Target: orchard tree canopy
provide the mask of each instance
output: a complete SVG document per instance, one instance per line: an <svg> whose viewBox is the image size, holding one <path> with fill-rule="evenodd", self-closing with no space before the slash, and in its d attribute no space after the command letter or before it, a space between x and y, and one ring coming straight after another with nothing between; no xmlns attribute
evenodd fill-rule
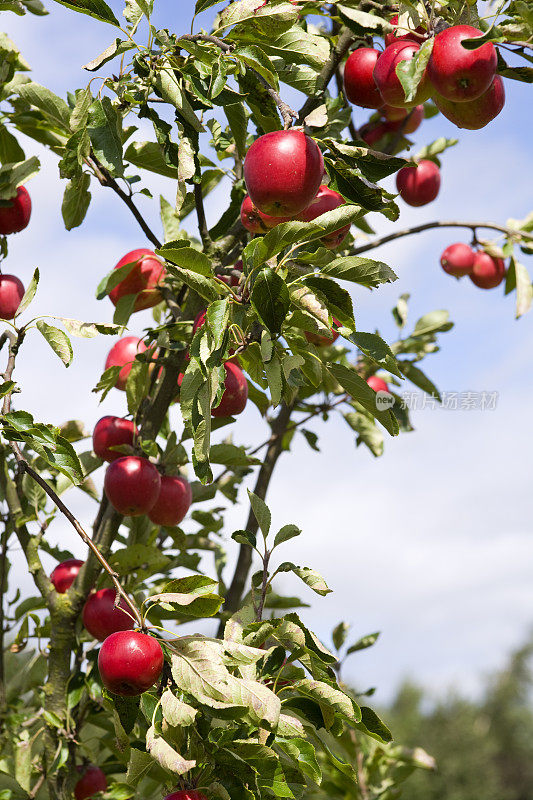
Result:
<svg viewBox="0 0 533 800"><path fill-rule="evenodd" d="M528 312L533 294L525 260L533 251L533 212L525 220L437 220L375 236L371 214L397 222L403 202L420 207L437 198L447 149L461 143L441 136L413 155L409 135L438 113L461 129L480 130L505 111L505 81L533 81L533 16L527 2L478 3L468 0L386 3L362 0L327 3L311 0L198 0L192 20L174 13L161 30L151 23L154 0L126 0L124 9L100 0L48 0L68 7L81 27L89 16L106 26L111 44L84 66L88 78L77 90L61 98L42 84L8 34L11 15L46 15L40 0L7 0L0 4L7 33L1 33L0 144L0 318L4 321L0 420L2 531L0 537L0 799L141 798L178 800L280 798L395 799L402 781L416 768L434 769L434 761L423 749L405 749L369 705L341 681L343 659L375 644L377 633L351 643L346 623L332 620L331 642L323 643L299 618L301 583L321 597L331 592L315 565L284 560L283 543L304 533L290 519L275 532L265 498L276 463L300 435L315 452L318 438L306 422L341 415L356 443L381 457L385 439L413 430L399 392L406 382L438 400L439 391L420 364L453 326L445 310L430 310L411 326L405 294L393 309L399 337L388 344L376 331L359 331L350 288L375 289L398 278L390 266L368 255L381 243L444 226L468 239L448 246L440 262L449 276L516 295L516 316ZM31 316L39 271L26 288L8 271L10 235L31 235L31 179L40 168L33 141L55 153L64 190L61 212L67 231L83 223L94 192L106 187L130 210L132 229L152 247L130 251L94 285L102 306L101 321ZM109 356L93 390L102 398L114 393L118 415L102 417L90 436L76 418L57 428L38 420L20 403L17 364L39 333L67 368L73 359L72 337L111 336ZM84 562L50 543L47 532L61 514L88 547ZM252 402L272 429L267 439L240 445L238 415ZM35 588L31 593L9 584L10 550L22 548ZM69 509L69 494L81 489L98 503L94 519L78 521ZM207 219L203 201L224 180L230 186L220 219ZM137 195L145 195L160 208L161 225L154 231L140 212ZM237 502L248 507L242 530L227 530L224 511ZM212 635L180 634L180 624L212 618ZM169 196L151 197L149 173L168 178ZM153 322L141 331L134 314L152 308ZM356 129L352 106L368 110L368 122ZM195 214L199 237L188 235L182 221ZM43 553L58 561L50 576L43 567ZM280 593L280 574L295 591L290 597ZM168 410L178 404L181 423L173 426ZM105 466L102 493L91 475ZM397 195L381 184L396 175ZM61 61L61 41L53 42L53 57Z"/></svg>

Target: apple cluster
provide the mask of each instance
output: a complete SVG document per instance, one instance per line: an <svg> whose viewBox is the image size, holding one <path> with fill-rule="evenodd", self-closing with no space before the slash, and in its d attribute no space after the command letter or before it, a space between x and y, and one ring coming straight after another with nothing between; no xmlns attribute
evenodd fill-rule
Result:
<svg viewBox="0 0 533 800"><path fill-rule="evenodd" d="M32 207L30 195L24 187L19 186L15 197L7 201L0 201L0 235L5 236L20 232L28 226ZM9 320L15 317L25 292L25 287L18 277L14 275L0 273L0 319Z"/></svg>
<svg viewBox="0 0 533 800"><path fill-rule="evenodd" d="M391 18L391 24L396 30L385 37L385 49L381 51L372 47L361 47L351 53L346 62L344 73L344 88L347 99L353 104L363 108L376 109L383 118L371 121L361 128L360 136L370 146L376 145L387 133L413 133L419 126L424 116L423 103L431 98L441 113L458 127L476 130L484 127L502 111L505 101L505 92L502 78L496 74L498 61L495 46L488 41L473 50L466 49L461 42L482 36L483 32L469 25L457 25L445 28L434 36L432 51L427 64L423 71L414 96L408 101L397 71L398 67L412 61L432 34L421 26L402 35L398 28L398 14ZM437 164L428 160L422 160L398 171L397 180L398 191L404 201L413 206L422 206L435 199L440 189L440 173Z"/></svg>
<svg viewBox="0 0 533 800"><path fill-rule="evenodd" d="M475 250L470 245L463 243L455 243L448 246L441 255L440 263L446 273L458 279L468 275L473 283L478 287L484 289L491 289L500 285L506 276L506 268L503 259L492 255L482 250Z"/></svg>

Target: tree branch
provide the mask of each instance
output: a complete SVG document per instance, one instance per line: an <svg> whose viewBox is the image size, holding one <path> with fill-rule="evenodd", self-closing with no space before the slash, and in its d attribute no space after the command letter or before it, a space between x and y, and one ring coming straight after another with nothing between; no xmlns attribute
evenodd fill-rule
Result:
<svg viewBox="0 0 533 800"><path fill-rule="evenodd" d="M315 93L306 100L299 113L299 119L302 124L306 116L320 104L330 81L352 43L355 39L354 35L348 28L344 27L340 32L336 44L333 49L329 58L324 65L317 79L316 88Z"/></svg>

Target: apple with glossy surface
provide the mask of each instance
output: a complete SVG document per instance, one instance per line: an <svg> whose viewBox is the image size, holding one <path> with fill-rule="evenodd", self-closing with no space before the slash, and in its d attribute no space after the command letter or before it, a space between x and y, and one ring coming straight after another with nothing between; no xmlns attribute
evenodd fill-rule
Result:
<svg viewBox="0 0 533 800"><path fill-rule="evenodd" d="M20 186L17 190L17 194L13 198L8 201L4 201L0 206L0 235L8 235L19 232L26 228L29 223L32 207L30 195L24 187Z"/></svg>
<svg viewBox="0 0 533 800"><path fill-rule="evenodd" d="M474 264L475 252L468 244L462 243L455 243L448 246L443 252L440 259L441 266L446 273L457 278L470 274Z"/></svg>
<svg viewBox="0 0 533 800"><path fill-rule="evenodd" d="M74 794L75 800L91 800L96 797L98 793L106 792L108 786L106 776L100 768L94 765L89 765L86 769L78 768L78 770L83 772L82 776L76 783L74 787Z"/></svg>
<svg viewBox="0 0 533 800"><path fill-rule="evenodd" d="M316 196L312 202L298 217L299 221L310 222L325 213L335 209L346 203L341 194L325 185L321 185ZM334 249L340 245L350 230L351 225L347 225L320 238L320 242L328 249Z"/></svg>
<svg viewBox="0 0 533 800"><path fill-rule="evenodd" d="M347 99L353 104L365 108L377 109L384 104L379 91L374 81L373 72L376 62L380 55L380 51L373 48L363 47L352 52L346 62L344 72L344 88Z"/></svg>
<svg viewBox="0 0 533 800"><path fill-rule="evenodd" d="M104 482L104 490L109 501L120 514L130 516L138 516L148 513L155 504L159 495L161 484L160 474L156 468L147 458L135 456L124 456L113 461L107 469Z"/></svg>
<svg viewBox="0 0 533 800"><path fill-rule="evenodd" d="M104 641L109 635L118 631L127 631L133 628L134 622L130 614L125 612L129 609L123 598L116 606L116 589L106 588L91 593L85 603L82 614L82 622L87 631L95 638L100 641Z"/></svg>
<svg viewBox="0 0 533 800"><path fill-rule="evenodd" d="M223 394L219 405L211 410L212 417L225 417L237 415L244 411L248 397L248 384L244 374L238 365L231 361L226 361L224 365L225 373L225 384Z"/></svg>
<svg viewBox="0 0 533 800"><path fill-rule="evenodd" d="M129 336L119 339L110 351L107 357L105 365L106 370L114 366L119 366L123 367L120 371L117 379L116 388L125 392L126 386L126 382L134 361L137 354L144 352L147 348L143 341L139 338L134 336Z"/></svg>
<svg viewBox="0 0 533 800"><path fill-rule="evenodd" d="M373 73L375 82L385 103L390 106L397 107L409 107L416 106L426 101L431 95L432 87L428 77L427 68L424 72L419 84L414 99L408 103L405 99L405 93L402 85L396 73L397 66L402 62L412 60L421 47L417 43L406 40L399 40L390 45L386 49L378 58Z"/></svg>
<svg viewBox="0 0 533 800"><path fill-rule="evenodd" d="M207 800L206 796L197 790L185 789L187 790L180 790L166 796L163 800Z"/></svg>
<svg viewBox="0 0 533 800"><path fill-rule="evenodd" d="M163 667L164 657L161 646L155 638L141 632L129 630L116 632L107 637L101 646L98 658L98 665L101 678L106 689L115 694L123 696L137 696L151 688L156 681L160 678Z"/></svg>
<svg viewBox="0 0 533 800"><path fill-rule="evenodd" d="M183 520L187 513L192 501L192 490L188 481L183 476L175 476L163 475L161 478L161 486L159 496L155 504L148 514L149 519L155 524L168 527L172 527L177 525Z"/></svg>
<svg viewBox="0 0 533 800"><path fill-rule="evenodd" d="M316 142L301 131L292 129L267 133L257 139L248 150L244 163L244 177L248 193L254 206L264 214L276 217L292 216L301 212L311 203L319 188L324 172L324 163L322 154Z"/></svg>
<svg viewBox="0 0 533 800"><path fill-rule="evenodd" d="M18 277L8 274L0 274L0 319L9 320L14 318L17 312L25 292L24 286Z"/></svg>
<svg viewBox="0 0 533 800"><path fill-rule="evenodd" d="M409 134L414 132L420 127L425 115L423 104L420 104L413 109L406 109L394 108L390 106L384 107L382 111L387 120L386 124L389 130L395 132L401 129L403 134ZM396 112L400 112L400 116L393 114L389 117L389 110ZM406 122L406 117L409 117Z"/></svg>
<svg viewBox="0 0 533 800"><path fill-rule="evenodd" d="M134 312L153 307L161 301L161 294L158 285L166 274L164 265L154 252L148 249L142 248L127 253L117 264L114 269L118 269L134 262L135 265L124 279L109 292L109 298L116 307L121 298L128 295L137 295L133 308Z"/></svg>
<svg viewBox="0 0 533 800"><path fill-rule="evenodd" d="M137 430L134 421L114 416L108 415L100 419L95 426L93 433L93 449L95 454L104 461L112 462L125 454L111 448L115 446L128 445L133 447Z"/></svg>
<svg viewBox="0 0 533 800"><path fill-rule="evenodd" d="M291 221L294 217L274 217L264 214L255 207L250 199L249 195L246 195L241 205L240 218L243 225L249 232L256 234L264 235L269 230L281 223Z"/></svg>
<svg viewBox="0 0 533 800"><path fill-rule="evenodd" d="M61 594L66 593L72 584L84 562L78 559L68 559L56 566L50 575L50 579L56 591Z"/></svg>
<svg viewBox="0 0 533 800"><path fill-rule="evenodd" d="M427 32L423 27L419 26L414 31L410 31L406 33L402 33L399 31L386 34L384 41L386 47L399 40L408 40L420 43L423 36L427 36ZM394 14L390 20L390 24L397 29L399 20L398 14Z"/></svg>
<svg viewBox="0 0 533 800"><path fill-rule="evenodd" d="M505 104L505 90L502 78L497 74L489 89L476 99L464 102L457 102L446 99L436 93L433 98L436 106L442 114L459 128L471 130L478 130L483 128L491 122L502 110Z"/></svg>
<svg viewBox="0 0 533 800"><path fill-rule="evenodd" d="M505 263L503 259L491 256L487 253L482 251L475 254L473 266L469 276L473 283L478 287L484 289L491 289L496 287L501 284L505 277L506 273Z"/></svg>
<svg viewBox="0 0 533 800"><path fill-rule="evenodd" d="M367 383L376 393L380 391L390 393L389 388L386 382L382 379L375 375L371 375L367 380Z"/></svg>
<svg viewBox="0 0 533 800"><path fill-rule="evenodd" d="M326 346L331 345L336 341L339 336L339 334L336 328L341 326L340 321L333 316L333 325L331 329L331 336L308 331L303 331L307 341L317 346Z"/></svg>
<svg viewBox="0 0 533 800"><path fill-rule="evenodd" d="M473 50L468 50L461 44L462 40L483 36L483 31L468 25L457 25L445 29L436 36L427 69L429 78L435 90L447 100L462 102L475 99L488 90L495 78L498 61L496 49L492 43L488 42Z"/></svg>
<svg viewBox="0 0 533 800"><path fill-rule="evenodd" d="M403 200L408 204L415 207L419 207L427 204L431 202L437 197L440 187L440 171L438 166L434 162L422 159L417 165L404 167L397 173L396 182L398 191Z"/></svg>

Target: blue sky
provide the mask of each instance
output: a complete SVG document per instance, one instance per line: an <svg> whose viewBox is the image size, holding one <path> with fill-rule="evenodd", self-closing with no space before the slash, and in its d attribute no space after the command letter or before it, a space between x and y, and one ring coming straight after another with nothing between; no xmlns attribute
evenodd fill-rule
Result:
<svg viewBox="0 0 533 800"><path fill-rule="evenodd" d="M414 411L415 432L387 442L385 458L375 460L366 451L356 450L343 420L314 428L321 436L321 454L311 454L303 440L296 440L294 457L282 459L269 496L275 523L297 522L305 535L287 544L284 557L320 569L335 592L324 599L305 596L313 606L301 615L326 639L339 618L352 624L354 637L381 629L380 644L349 661L344 675L359 687L377 686L380 702L388 698L402 676L414 675L435 692L449 686L475 692L483 675L501 665L509 649L522 641L533 621L531 506L531 459L533 432L530 420L533 339L531 315L515 322L513 301L498 289L484 293L466 280L457 282L443 274L437 261L446 244L466 238L468 232L440 230L403 239L375 251L375 256L390 263L400 280L377 291L353 290L358 329L380 331L390 342L396 335L390 311L400 293L411 292L411 322L434 308L448 308L457 327L442 337L442 351L428 359L425 368L443 391L499 392L496 411ZM26 153L39 153L44 169L28 186L35 207L29 229L10 240L10 256L5 268L27 282L38 265L43 281L32 311L92 320L111 321L111 305L94 299L97 282L128 250L148 245L133 219L111 192L93 186L93 201L84 226L68 233L63 229L60 211L62 191L55 158L30 142ZM443 155L441 194L433 204L417 210L401 204L401 227L433 219L504 220L525 217L532 208L531 87L506 80L507 104L501 115L481 132L461 132L439 117L424 123L416 135L417 148L442 135L460 138L460 144ZM67 372L35 333L23 350L17 377L24 388L19 403L43 420L59 423L71 416L85 420L89 430L103 413L124 413L124 395L113 391L101 407L92 393L112 340L75 340L75 362ZM87 84L90 77L80 67L110 44L116 30L48 1L51 13L46 19L3 13L3 29L14 39L33 68L35 79L61 94ZM193 0L156 0L157 23L172 30L189 31ZM250 407L239 421L234 440L242 444L263 440L265 430L256 410ZM89 526L94 507L76 489L67 497L75 513ZM227 187L223 185L206 202L209 222L216 220L225 203ZM49 535L69 547L74 533L59 520ZM157 205L141 197L139 204L155 229L159 227ZM229 531L242 526L247 509L241 505L228 514ZM170 180L155 178L149 184L171 201L174 189ZM150 320L147 311L131 321L131 333L139 333ZM16 555L16 576L30 590L21 559ZM393 226L384 219L375 218L380 234ZM298 589L287 577L282 588L292 594ZM209 11L197 20L197 28L209 25ZM356 109L354 118L359 126L367 115ZM297 106L295 92L283 92ZM74 551L83 556L83 547L75 541ZM110 2L118 17L122 5ZM193 217L186 225L194 231Z"/></svg>

